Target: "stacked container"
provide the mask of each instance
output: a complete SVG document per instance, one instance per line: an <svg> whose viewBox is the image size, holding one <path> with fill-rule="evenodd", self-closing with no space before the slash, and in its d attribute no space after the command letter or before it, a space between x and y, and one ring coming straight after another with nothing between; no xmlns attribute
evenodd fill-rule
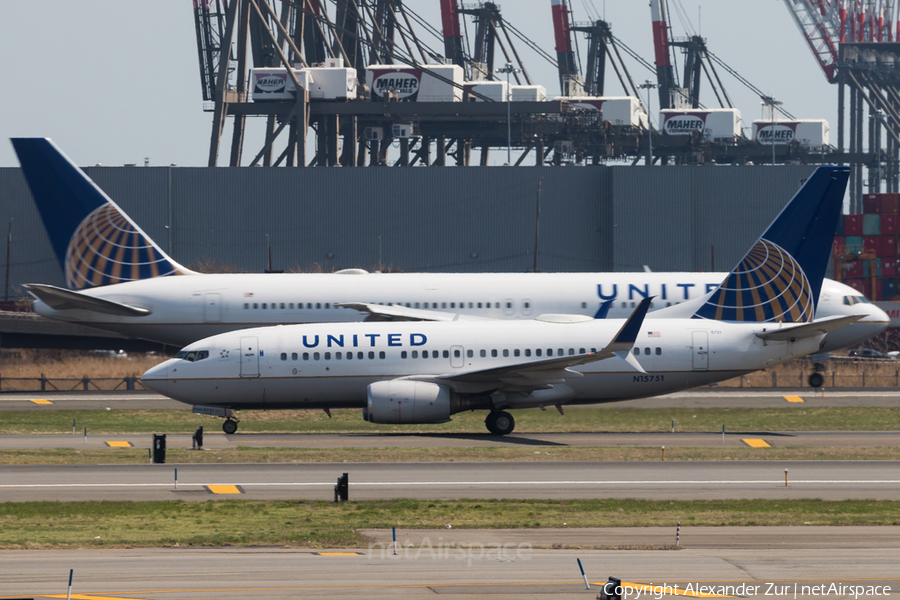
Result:
<svg viewBox="0 0 900 600"><path fill-rule="evenodd" d="M835 253L844 259L836 260L835 277L857 290L871 300L880 301L900 300L900 194L888 193L884 194L867 194L863 196L863 214L843 215L840 219L835 239Z"/></svg>

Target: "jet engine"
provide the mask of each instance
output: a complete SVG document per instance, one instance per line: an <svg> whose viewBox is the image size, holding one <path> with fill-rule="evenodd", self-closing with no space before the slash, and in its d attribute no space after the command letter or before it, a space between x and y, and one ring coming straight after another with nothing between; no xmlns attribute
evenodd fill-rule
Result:
<svg viewBox="0 0 900 600"><path fill-rule="evenodd" d="M445 422L450 420L451 408L451 393L449 388L433 383L409 380L396 379L394 380L380 381L370 384L367 391L367 407L363 412L364 419L372 423L387 424L416 424Z"/></svg>

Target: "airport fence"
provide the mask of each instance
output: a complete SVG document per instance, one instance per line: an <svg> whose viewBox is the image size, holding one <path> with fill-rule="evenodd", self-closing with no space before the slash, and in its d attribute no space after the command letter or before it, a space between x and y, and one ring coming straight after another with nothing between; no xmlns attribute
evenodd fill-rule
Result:
<svg viewBox="0 0 900 600"><path fill-rule="evenodd" d="M856 359L844 357L833 357L825 366L825 370L821 372L825 388L857 388L861 387L880 388L900 387L900 361L889 360ZM757 388L783 388L808 387L809 376L815 371L808 360L797 360L769 369L719 383L718 387Z"/></svg>
<svg viewBox="0 0 900 600"><path fill-rule="evenodd" d="M43 375L39 377L4 377L0 373L0 392L23 392L30 391L53 392L84 391L148 391L137 376L132 376L113 378L100 378L84 376L80 378L50 378Z"/></svg>

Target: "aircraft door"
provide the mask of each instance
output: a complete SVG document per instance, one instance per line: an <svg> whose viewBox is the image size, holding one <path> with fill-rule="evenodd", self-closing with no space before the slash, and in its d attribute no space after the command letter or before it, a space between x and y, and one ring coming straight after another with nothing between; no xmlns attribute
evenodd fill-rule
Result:
<svg viewBox="0 0 900 600"><path fill-rule="evenodd" d="M221 294L217 293L206 293L203 298L203 314L204 322L211 323L222 322L222 315Z"/></svg>
<svg viewBox="0 0 900 600"><path fill-rule="evenodd" d="M450 351L450 359L451 367L456 368L461 368L465 365L464 348L461 346L451 346Z"/></svg>
<svg viewBox="0 0 900 600"><path fill-rule="evenodd" d="M241 358L240 377L259 377L259 360L258 337L241 337Z"/></svg>
<svg viewBox="0 0 900 600"><path fill-rule="evenodd" d="M704 331L692 331L693 359L693 371L707 371L709 367L709 358L708 333Z"/></svg>

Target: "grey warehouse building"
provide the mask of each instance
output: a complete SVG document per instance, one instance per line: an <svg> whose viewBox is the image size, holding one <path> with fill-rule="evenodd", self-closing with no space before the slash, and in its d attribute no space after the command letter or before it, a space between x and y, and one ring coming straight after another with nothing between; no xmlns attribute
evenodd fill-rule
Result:
<svg viewBox="0 0 900 600"><path fill-rule="evenodd" d="M778 166L588 167L506 168L502 167L321 169L142 167L92 167L84 170L166 251L185 266L208 262L257 273L267 267L267 241L271 245L274 269L297 270L358 268L440 272L532 271L540 190L538 270L543 271L635 271L646 265L655 271L730 270L815 168L807 165ZM33 282L64 285L63 276L19 168L0 168L0 216L13 219L10 286Z"/></svg>

